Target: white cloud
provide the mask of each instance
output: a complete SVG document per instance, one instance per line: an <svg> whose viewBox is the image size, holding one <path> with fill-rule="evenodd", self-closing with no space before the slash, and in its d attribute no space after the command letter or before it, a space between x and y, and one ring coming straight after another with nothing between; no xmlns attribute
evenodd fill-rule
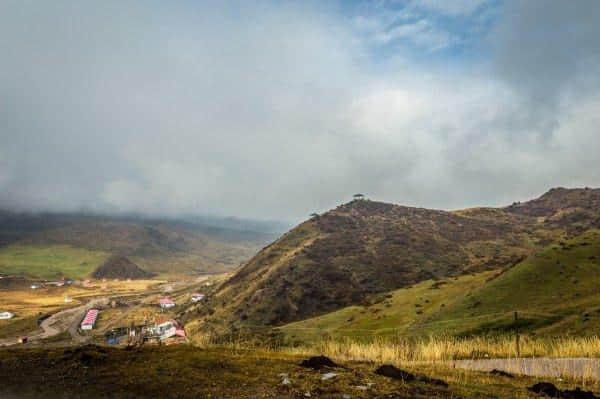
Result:
<svg viewBox="0 0 600 399"><path fill-rule="evenodd" d="M413 8L422 8L437 12L446 15L454 17L465 16L469 16L482 7L488 0L412 0L410 7Z"/></svg>

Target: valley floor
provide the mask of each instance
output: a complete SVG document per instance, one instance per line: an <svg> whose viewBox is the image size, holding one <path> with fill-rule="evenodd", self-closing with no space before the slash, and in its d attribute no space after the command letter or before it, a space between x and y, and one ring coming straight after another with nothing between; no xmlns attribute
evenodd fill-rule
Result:
<svg viewBox="0 0 600 399"><path fill-rule="evenodd" d="M218 348L204 349L192 346L159 346L128 349L108 348L88 345L79 347L56 349L34 349L14 348L0 350L0 378L3 398L13 399L20 398L146 398L150 397L171 398L391 398L535 398L539 396L526 389L541 380L530 377L508 377L484 372L460 370L433 364L400 366L418 377L414 381L405 381L379 375L373 373L380 364L364 362L343 362L340 367L315 370L298 365L307 356L282 353ZM550 380L561 389L572 388L574 384L567 381ZM335 373L334 378L323 380L324 373ZM598 386L586 386L587 390L598 390ZM287 376L289 384L282 383ZM447 388L440 380L447 382Z"/></svg>

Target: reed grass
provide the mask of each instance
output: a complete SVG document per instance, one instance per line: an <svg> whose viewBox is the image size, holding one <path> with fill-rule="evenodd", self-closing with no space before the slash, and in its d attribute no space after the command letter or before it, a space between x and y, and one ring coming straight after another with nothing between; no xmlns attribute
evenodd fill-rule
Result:
<svg viewBox="0 0 600 399"><path fill-rule="evenodd" d="M297 348L301 350L311 349L340 359L382 362L413 361L445 361L461 359L511 358L517 358L517 350L514 337L508 336L495 337L451 338L430 337L414 340L403 340L375 339L369 343L357 342L349 339L339 340L322 340L305 347ZM520 357L574 358L578 357L595 358L600 357L600 336L582 337L574 337L540 338L523 336L520 340Z"/></svg>
<svg viewBox="0 0 600 399"><path fill-rule="evenodd" d="M546 357L551 358L600 358L600 336L578 337L573 336L559 337L520 336L520 357L518 355L514 336L478 337L461 338L457 337L431 337L415 339L397 338L393 339L376 337L370 342L357 341L350 338L339 339L325 338L297 346L288 346L276 341L267 342L256 338L251 340L233 337L226 341L220 341L217 346L239 349L258 349L301 354L310 353L322 353L341 360L381 362L416 361L433 362L465 359L524 358ZM206 347L215 345L209 335L196 334L193 344Z"/></svg>
<svg viewBox="0 0 600 399"><path fill-rule="evenodd" d="M262 342L258 339L248 340L232 338L215 344L208 335L196 335L193 345L208 348L216 346L230 350L232 354L248 355L249 350L263 353L268 352L296 356L326 355L338 361L356 361L380 364L393 364L401 366L430 366L457 369L488 371L497 368L514 374L543 377L564 378L588 386L598 387L600 383L600 336L580 337L539 337L523 336L520 340L520 357L517 356L514 336L458 338L454 337L429 337L411 340L375 338L369 343L356 341L349 338L341 340L324 339L303 345L292 347L279 344L274 341Z"/></svg>

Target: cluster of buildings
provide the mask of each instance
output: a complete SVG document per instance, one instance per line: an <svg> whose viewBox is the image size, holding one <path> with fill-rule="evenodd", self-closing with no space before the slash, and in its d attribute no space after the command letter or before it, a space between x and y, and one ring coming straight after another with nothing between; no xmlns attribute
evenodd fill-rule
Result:
<svg viewBox="0 0 600 399"><path fill-rule="evenodd" d="M153 324L137 326L115 328L106 334L107 343L110 345L118 345L126 342L129 344L142 344L146 343L153 344L162 344L167 345L184 343L187 342L187 337L184 329L182 325L174 319L167 317L157 317Z"/></svg>
<svg viewBox="0 0 600 399"><path fill-rule="evenodd" d="M151 342L167 344L182 343L187 341L186 333L182 325L181 325L174 319L164 317L160 317L156 319L154 324L145 328L143 332L144 334L144 342Z"/></svg>
<svg viewBox="0 0 600 399"><path fill-rule="evenodd" d="M126 343L131 344L142 344L146 343L167 345L183 343L187 342L187 337L183 326L170 316L157 316L153 324L137 325L132 325L128 327L122 327L116 328L106 333L106 340L109 345L117 345ZM169 297L164 297L159 299L159 305L162 310L170 309L176 306L175 301ZM197 293L191 294L191 301L195 303L205 300L205 294Z"/></svg>

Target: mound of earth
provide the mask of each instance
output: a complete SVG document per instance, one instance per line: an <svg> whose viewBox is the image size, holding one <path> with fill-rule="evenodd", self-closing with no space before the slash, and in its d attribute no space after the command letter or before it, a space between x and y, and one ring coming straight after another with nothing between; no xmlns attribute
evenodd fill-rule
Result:
<svg viewBox="0 0 600 399"><path fill-rule="evenodd" d="M155 274L144 270L124 256L112 256L95 270L92 275L93 278L102 279L104 278L113 279L117 278L122 279L144 279L153 277Z"/></svg>

